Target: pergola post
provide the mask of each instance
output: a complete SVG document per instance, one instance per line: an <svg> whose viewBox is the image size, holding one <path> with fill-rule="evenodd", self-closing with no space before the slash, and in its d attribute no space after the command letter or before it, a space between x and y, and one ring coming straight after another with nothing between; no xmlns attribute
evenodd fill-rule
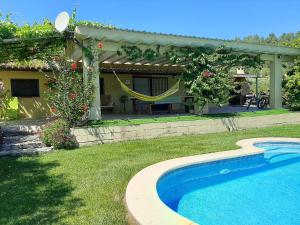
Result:
<svg viewBox="0 0 300 225"><path fill-rule="evenodd" d="M282 108L282 80L283 76L282 71L282 61L280 56L276 55L274 55L274 57L270 65L270 106L273 110L274 109Z"/></svg>
<svg viewBox="0 0 300 225"><path fill-rule="evenodd" d="M95 90L94 96L94 100L89 112L89 120L100 120L101 118L101 109L100 90L99 71L98 54L97 47L95 42L91 40L84 40L83 43L84 46L90 46L92 51L93 56L93 60L92 61L85 55L84 51L82 52L83 70L83 75L85 82L88 78L89 79L88 75L90 71L93 71L94 76L93 77L93 81Z"/></svg>

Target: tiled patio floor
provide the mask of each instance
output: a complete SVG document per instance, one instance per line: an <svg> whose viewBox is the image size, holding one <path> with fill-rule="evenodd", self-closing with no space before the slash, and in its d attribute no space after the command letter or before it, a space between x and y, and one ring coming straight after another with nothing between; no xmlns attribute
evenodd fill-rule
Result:
<svg viewBox="0 0 300 225"><path fill-rule="evenodd" d="M163 114L140 114L142 115L134 114L103 114L103 118L104 120L125 119L137 119L148 118L167 117L171 117L179 115L179 116L183 116L192 115L188 113L173 113L167 114L169 113L165 113ZM225 106L223 107L211 107L209 110L209 114L215 114L230 113L247 112L251 112L259 110L255 106L251 107L248 111L246 106Z"/></svg>

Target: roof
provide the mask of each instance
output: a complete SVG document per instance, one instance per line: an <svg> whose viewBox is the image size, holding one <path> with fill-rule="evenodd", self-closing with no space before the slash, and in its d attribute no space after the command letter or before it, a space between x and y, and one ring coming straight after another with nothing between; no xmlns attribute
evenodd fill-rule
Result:
<svg viewBox="0 0 300 225"><path fill-rule="evenodd" d="M261 75L251 74L236 74L234 75L233 76L233 77L238 78L261 78Z"/></svg>
<svg viewBox="0 0 300 225"><path fill-rule="evenodd" d="M83 40L89 38L100 40L109 41L119 43L138 44L153 45L185 47L217 47L224 46L233 49L234 51L246 53L263 54L279 55L288 56L296 56L300 55L300 49L296 48L263 44L259 44L249 43L238 41L218 39L206 38L190 36L150 32L125 29L100 27L79 25L75 29L75 34L76 38Z"/></svg>
<svg viewBox="0 0 300 225"><path fill-rule="evenodd" d="M120 74L140 74L163 75L177 75L182 73L182 69L180 67L168 66L154 66L136 65L132 65L128 66L120 64L113 64L113 65L105 63L101 63L100 66L101 73L111 73L114 71ZM32 61L14 62L0 64L0 68L3 70L8 71L50 71L50 69L47 64L37 60L30 60ZM78 64L78 68L82 68L82 64L80 61Z"/></svg>
<svg viewBox="0 0 300 225"><path fill-rule="evenodd" d="M0 68L4 70L9 70L30 71L47 70L49 70L49 68L47 64L39 60L30 60L28 61L24 61L4 63L0 64Z"/></svg>

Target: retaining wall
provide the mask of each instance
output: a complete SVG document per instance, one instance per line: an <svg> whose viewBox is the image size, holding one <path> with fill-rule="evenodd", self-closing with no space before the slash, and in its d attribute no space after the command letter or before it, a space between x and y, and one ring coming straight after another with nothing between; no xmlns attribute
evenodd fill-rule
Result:
<svg viewBox="0 0 300 225"><path fill-rule="evenodd" d="M260 128L279 125L296 124L300 124L300 113L296 113L250 117L235 117L216 119L211 119L192 121L184 121L161 123L156 123L127 126L115 126L92 128L76 128L72 129L72 132L81 146L86 145L109 143L127 140L144 139L173 136L177 136L193 134L199 134L223 132L229 131L250 129L253 128Z"/></svg>

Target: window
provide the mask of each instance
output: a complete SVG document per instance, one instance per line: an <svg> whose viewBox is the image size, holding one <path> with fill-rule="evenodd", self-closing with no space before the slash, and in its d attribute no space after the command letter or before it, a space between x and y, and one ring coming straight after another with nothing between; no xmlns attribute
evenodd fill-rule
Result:
<svg viewBox="0 0 300 225"><path fill-rule="evenodd" d="M168 78L152 78L151 92L153 96L155 96L159 95L168 90Z"/></svg>
<svg viewBox="0 0 300 225"><path fill-rule="evenodd" d="M104 93L104 78L100 78L100 95L104 95L105 91Z"/></svg>
<svg viewBox="0 0 300 225"><path fill-rule="evenodd" d="M11 88L12 96L15 97L38 97L40 96L39 91L39 80L37 79L11 79Z"/></svg>

